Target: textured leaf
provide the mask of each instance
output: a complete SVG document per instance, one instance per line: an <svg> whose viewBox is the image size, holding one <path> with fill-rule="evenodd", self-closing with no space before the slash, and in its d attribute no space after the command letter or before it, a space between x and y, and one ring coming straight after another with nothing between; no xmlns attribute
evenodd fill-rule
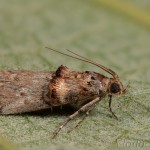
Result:
<svg viewBox="0 0 150 150"><path fill-rule="evenodd" d="M75 0L42 0L12 0L1 0L0 5L0 68L11 69L49 70L55 70L59 65L63 64L75 70L92 70L106 74L97 68L86 63L74 60L49 51L43 47L47 46L62 50L68 48L80 54L103 64L115 71L119 74L121 79L125 85L129 84L129 88L127 94L122 97L114 97L113 108L120 119L117 121L112 119L108 110L108 99L106 98L102 101L84 122L75 130L69 134L66 133L68 126L62 130L57 138L53 140L51 139L52 133L57 126L71 113L64 109L59 112L44 111L36 113L12 116L0 116L0 131L7 139L16 144L24 150L33 149L33 150L42 149L46 150L67 149L85 149L89 150L117 148L150 148L150 71L149 67L150 63L150 53L149 49L150 45L150 34L149 27L144 26L137 21L137 22L131 17L127 17L120 11L111 6L112 9L106 5L95 1ZM143 10L148 10L150 5L149 0L133 0L131 5L141 7L139 14ZM71 122L72 125L79 120L79 116L75 121Z"/></svg>

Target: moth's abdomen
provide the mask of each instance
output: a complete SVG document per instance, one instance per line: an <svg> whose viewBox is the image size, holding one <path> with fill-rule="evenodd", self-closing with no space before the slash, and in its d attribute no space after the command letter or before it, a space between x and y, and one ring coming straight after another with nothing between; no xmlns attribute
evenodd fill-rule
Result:
<svg viewBox="0 0 150 150"><path fill-rule="evenodd" d="M49 87L50 91L49 94L50 104L53 106L58 106L66 104L74 104L78 105L95 98L98 97L99 93L100 88L101 90L101 86L102 86L100 81L95 79L89 72L78 72L69 70L68 68L64 66L60 66L54 74L53 77L50 82Z"/></svg>

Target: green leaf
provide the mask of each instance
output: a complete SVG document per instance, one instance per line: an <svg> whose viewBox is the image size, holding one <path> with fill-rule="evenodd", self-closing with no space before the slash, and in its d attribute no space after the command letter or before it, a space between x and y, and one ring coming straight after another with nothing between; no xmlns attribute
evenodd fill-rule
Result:
<svg viewBox="0 0 150 150"><path fill-rule="evenodd" d="M2 0L0 6L0 69L18 69L41 70L55 70L59 65L63 64L75 70L85 71L86 70L92 70L110 76L98 68L88 64L51 52L44 48L46 46L61 50L70 49L75 52L105 65L118 73L124 85L129 85L128 91L126 95L121 97L113 97L113 108L119 119L118 121L112 118L108 109L108 97L104 98L103 101L98 104L96 108L78 128L69 134L66 133L69 126L64 128L56 139L52 139L52 133L61 122L65 120L70 113L64 109L59 112L42 111L42 112L28 114L11 116L0 116L0 132L10 141L20 146L22 150L38 150L78 149L97 150L95 149L138 148L150 148L150 72L149 66L150 54L149 47L150 49L150 34L149 27L142 26L140 20L136 21L133 16L129 18L125 16L126 12L133 13L135 9L122 12L121 8L116 9L115 5L102 4L95 1L75 0L25 0L6 0ZM143 11L147 13L147 9L149 5L149 0L142 0L144 1L141 7L141 0L133 0L131 6L135 8L140 7L139 15ZM75 124L81 117L77 117L77 119L69 124L70 126ZM0 140L0 144L6 146L10 146L10 144L1 144L4 141ZM129 3L123 6L130 5ZM144 16L142 18L148 18ZM126 1L121 2L126 3Z"/></svg>
<svg viewBox="0 0 150 150"><path fill-rule="evenodd" d="M18 148L12 144L5 138L1 135L0 136L0 150L18 150Z"/></svg>

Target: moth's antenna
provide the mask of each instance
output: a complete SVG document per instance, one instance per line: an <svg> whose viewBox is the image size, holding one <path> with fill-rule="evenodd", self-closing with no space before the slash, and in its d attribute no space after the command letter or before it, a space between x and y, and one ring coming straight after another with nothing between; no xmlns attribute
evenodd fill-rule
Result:
<svg viewBox="0 0 150 150"><path fill-rule="evenodd" d="M47 47L44 47L50 50L54 51L63 55L76 59L86 62L87 62L96 66L102 69L113 76L114 78L118 78L118 76L115 72L110 69L106 68L106 67L91 60L77 54L67 49L67 51L68 51L73 54L77 56L79 57L76 57L68 54L66 54L57 50Z"/></svg>
<svg viewBox="0 0 150 150"><path fill-rule="evenodd" d="M89 61L93 64L94 64L104 70L112 75L113 77L118 78L118 76L115 72L110 69L109 69L106 67L91 60L76 53L68 49L66 49L67 51L79 57L84 59L85 60Z"/></svg>

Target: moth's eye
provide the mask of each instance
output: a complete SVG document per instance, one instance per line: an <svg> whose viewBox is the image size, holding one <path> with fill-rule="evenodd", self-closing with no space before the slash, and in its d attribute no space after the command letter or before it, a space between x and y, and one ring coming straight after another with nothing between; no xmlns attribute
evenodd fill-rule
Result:
<svg viewBox="0 0 150 150"><path fill-rule="evenodd" d="M110 89L111 93L116 93L120 92L121 88L120 90L120 85L117 83L112 83Z"/></svg>

